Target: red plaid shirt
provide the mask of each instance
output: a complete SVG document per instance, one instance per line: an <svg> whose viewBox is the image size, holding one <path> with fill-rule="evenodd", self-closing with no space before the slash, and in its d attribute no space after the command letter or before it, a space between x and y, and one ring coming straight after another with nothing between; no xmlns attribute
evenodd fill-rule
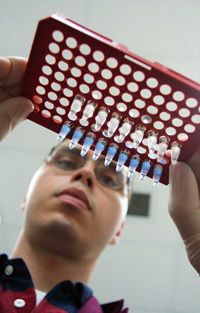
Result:
<svg viewBox="0 0 200 313"><path fill-rule="evenodd" d="M97 300L92 294L92 290L82 283L73 284L71 281L64 281L58 284L48 292L42 301L36 306L36 295L31 276L29 271L23 259L19 258L9 260L8 256L5 254L0 254L0 313L56 313L128 313L128 309L123 309L123 300L111 303L100 305Z"/></svg>

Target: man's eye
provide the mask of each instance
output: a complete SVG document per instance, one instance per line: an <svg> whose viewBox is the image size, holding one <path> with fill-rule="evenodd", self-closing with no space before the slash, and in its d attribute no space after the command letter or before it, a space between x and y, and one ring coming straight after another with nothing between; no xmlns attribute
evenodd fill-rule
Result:
<svg viewBox="0 0 200 313"><path fill-rule="evenodd" d="M64 159L59 159L61 160L57 160L56 165L57 163L57 166L61 168L70 170L70 169L72 170L77 168L77 162L76 162L72 160Z"/></svg>
<svg viewBox="0 0 200 313"><path fill-rule="evenodd" d="M115 186L116 184L115 180L113 176L105 175L101 175L101 180L103 183L104 184L108 186Z"/></svg>

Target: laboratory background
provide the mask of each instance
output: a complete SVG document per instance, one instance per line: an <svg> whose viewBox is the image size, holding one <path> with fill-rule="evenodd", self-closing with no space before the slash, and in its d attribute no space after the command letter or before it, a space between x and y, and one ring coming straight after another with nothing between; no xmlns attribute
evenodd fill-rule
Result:
<svg viewBox="0 0 200 313"><path fill-rule="evenodd" d="M59 12L85 26L118 42L122 43L135 53L151 61L156 61L200 83L200 0L105 0L57 0L36 0L32 1L22 0L15 1L7 0L0 0L0 56L21 56L28 57L38 21L43 18L54 13ZM131 313L199 313L200 307L200 277L190 265L185 253L184 246L176 229L168 214L168 197L169 187L161 184L154 188L150 179L141 182L137 174L134 179L135 209L127 218L124 234L119 245L107 247L98 264L90 285L101 303L123 298ZM34 172L41 163L45 155L56 141L56 134L30 121L26 120L0 144L0 250L10 255L24 220L23 213L20 206L25 197L28 185Z"/></svg>

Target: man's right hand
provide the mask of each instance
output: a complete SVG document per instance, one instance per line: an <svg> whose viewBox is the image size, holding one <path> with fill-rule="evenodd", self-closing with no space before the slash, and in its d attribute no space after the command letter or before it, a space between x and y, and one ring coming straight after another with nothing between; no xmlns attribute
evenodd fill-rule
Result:
<svg viewBox="0 0 200 313"><path fill-rule="evenodd" d="M25 120L28 115L33 111L34 107L32 102L26 98L19 96L22 85L22 81L26 66L27 62L24 58L11 57L7 58L0 57L0 141L9 133L14 129L16 125Z"/></svg>

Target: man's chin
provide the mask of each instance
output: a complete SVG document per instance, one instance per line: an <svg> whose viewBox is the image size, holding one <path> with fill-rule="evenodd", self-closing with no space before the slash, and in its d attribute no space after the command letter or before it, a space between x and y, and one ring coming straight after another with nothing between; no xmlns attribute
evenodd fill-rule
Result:
<svg viewBox="0 0 200 313"><path fill-rule="evenodd" d="M59 213L53 214L52 218L42 223L41 222L36 225L32 225L32 231L29 227L28 234L29 240L34 247L38 250L45 251L52 254L56 254L62 257L74 257L81 252L82 248L81 236L78 233L73 224L70 220Z"/></svg>

